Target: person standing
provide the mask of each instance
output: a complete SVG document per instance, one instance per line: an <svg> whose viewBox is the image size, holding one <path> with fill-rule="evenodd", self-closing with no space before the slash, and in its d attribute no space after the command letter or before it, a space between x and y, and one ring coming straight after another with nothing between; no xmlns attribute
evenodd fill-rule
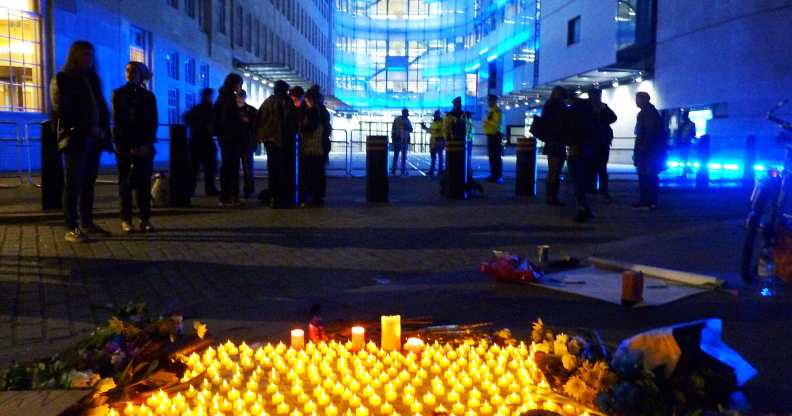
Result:
<svg viewBox="0 0 792 416"><path fill-rule="evenodd" d="M640 198L639 202L632 207L643 210L651 210L657 208L659 189L659 174L663 169L665 162L666 145L664 129L661 116L651 101L650 95L645 92L637 92L636 97L636 104L640 109L637 118L635 129L635 139L633 160L638 174Z"/></svg>
<svg viewBox="0 0 792 416"><path fill-rule="evenodd" d="M314 91L315 98L314 100L319 113L322 130L323 165L325 167L319 171L320 175L319 184L321 189L320 189L319 193L322 199L326 196L326 168L329 163L329 159L332 143L331 139L332 135L332 131L331 116L324 103L324 97L321 93L321 89L319 85L313 85L308 91Z"/></svg>
<svg viewBox="0 0 792 416"><path fill-rule="evenodd" d="M241 90L240 94L237 97L237 105L240 109L240 118L243 130L242 139L241 160L243 175L243 190L244 198L248 199L252 197L255 191L255 179L254 158L257 142L255 138L257 111L254 107L246 103L247 94L245 90Z"/></svg>
<svg viewBox="0 0 792 416"><path fill-rule="evenodd" d="M323 129L319 105L318 90L310 89L305 95L304 107L299 124L300 137L299 146L299 194L301 207L320 207L324 204L322 191L324 187L321 181L325 180L324 171Z"/></svg>
<svg viewBox="0 0 792 416"><path fill-rule="evenodd" d="M63 203L66 229L65 241L78 243L86 241L89 234L104 235L110 234L94 223L93 213L95 184L97 178L101 151L112 151L112 143L110 139L109 122L110 117L108 107L104 97L100 80L96 70L95 50L93 45L86 41L76 41L71 45L63 69L55 75L51 83L51 95L54 123L57 127L58 149L64 154L65 160Z"/></svg>
<svg viewBox="0 0 792 416"><path fill-rule="evenodd" d="M682 172L681 177L684 178L692 171L689 161L690 152L693 142L696 137L696 125L690 120L688 111L683 111L681 117L676 134L676 145L679 151L680 156L680 160L682 164Z"/></svg>
<svg viewBox="0 0 792 416"><path fill-rule="evenodd" d="M542 111L541 121L542 127L542 137L540 137L545 143L543 150L548 160L548 172L546 180L546 202L548 205L563 206L563 204L559 199L559 195L561 184L561 176L566 159L566 148L562 134L564 129L564 113L566 109L565 101L567 96L567 92L565 88L558 86L553 88L550 97L544 105Z"/></svg>
<svg viewBox="0 0 792 416"><path fill-rule="evenodd" d="M438 109L433 115L433 121L427 129L425 123L421 123L423 130L430 132L430 147L431 163L428 175L430 176L434 176L436 163L439 162L437 171L439 176L445 171L444 158L445 139L443 130L443 121L441 113Z"/></svg>
<svg viewBox="0 0 792 416"><path fill-rule="evenodd" d="M406 162L408 149L410 142L410 134L414 130L409 119L409 110L405 108L402 111L400 116L395 117L392 125L391 136L394 153L391 171L391 175L394 175L398 164L399 156L401 153L401 172L402 176L406 176Z"/></svg>
<svg viewBox="0 0 792 416"><path fill-rule="evenodd" d="M570 177L573 185L576 207L576 214L572 221L579 222L586 222L593 217L586 194L588 183L587 167L592 156L592 152L597 136L597 131L593 108L589 100L585 100L574 94L570 94L569 106L565 110L563 135L567 137L564 142L568 143L568 165Z"/></svg>
<svg viewBox="0 0 792 416"><path fill-rule="evenodd" d="M118 169L119 194L121 201L121 230L125 233L133 232L132 215L132 190L136 192L137 205L140 212L140 222L139 229L142 233L154 231L150 221L151 213L151 180L155 151L154 146L158 124L157 104L155 95L146 89L145 83L152 76L145 64L138 62L128 62L125 72L127 84L115 90L112 95L113 133Z"/></svg>
<svg viewBox="0 0 792 416"><path fill-rule="evenodd" d="M490 168L490 175L487 180L490 182L499 183L503 183L502 172L502 155L503 151L501 127L502 117L501 111L497 104L498 97L490 93L487 98L488 108L483 124L484 132L487 138L487 145Z"/></svg>
<svg viewBox="0 0 792 416"><path fill-rule="evenodd" d="M268 190L259 195L259 199L274 208L280 205L278 198L282 193L280 187L283 181L280 177L283 167L283 147L287 113L292 104L288 94L289 86L285 81L277 80L274 85L274 93L263 102L258 111L256 127L258 140L264 144L267 155Z"/></svg>
<svg viewBox="0 0 792 416"><path fill-rule="evenodd" d="M242 111L237 102L237 98L242 90L243 80L238 74L230 73L226 78L223 85L219 91L219 95L214 107L214 123L219 139L222 163L220 177L221 186L220 197L220 207L236 207L240 205L239 194L239 170L242 151L245 140L245 129L242 123Z"/></svg>
<svg viewBox="0 0 792 416"><path fill-rule="evenodd" d="M283 208L294 208L299 200L298 177L298 155L299 124L304 116L305 110L304 95L305 93L303 88L299 86L294 86L289 91L290 105L287 109L284 130L286 133L283 138L284 142L284 159L280 176L282 180L280 188L282 192L280 199L283 203Z"/></svg>
<svg viewBox="0 0 792 416"><path fill-rule="evenodd" d="M195 193L199 171L203 168L204 188L206 196L215 196L219 194L215 184L215 179L217 164L217 148L214 142L213 134L213 121L214 117L213 102L214 91L210 88L201 89L201 101L185 114L185 120L190 129L190 156L192 167L192 191Z"/></svg>
<svg viewBox="0 0 792 416"><path fill-rule="evenodd" d="M592 89L589 93L591 104L593 108L596 127L595 133L596 137L592 144L593 150L592 160L590 173L592 190L597 190L606 201L611 201L612 199L609 193L609 180L607 171L609 158L610 148L612 144L614 134L610 125L616 122L617 116L609 106L601 101L601 96L602 92L598 89ZM597 181L599 181L599 187L597 188Z"/></svg>

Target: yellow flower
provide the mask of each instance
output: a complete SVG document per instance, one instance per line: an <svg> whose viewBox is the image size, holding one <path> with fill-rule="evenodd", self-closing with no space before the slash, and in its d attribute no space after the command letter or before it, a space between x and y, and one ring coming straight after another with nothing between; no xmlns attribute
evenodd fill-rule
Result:
<svg viewBox="0 0 792 416"><path fill-rule="evenodd" d="M572 376L566 383L563 388L565 394L577 400L581 400L587 393L588 387L583 380L576 376Z"/></svg>
<svg viewBox="0 0 792 416"><path fill-rule="evenodd" d="M567 345L569 337L565 333L557 335L553 344L554 354L562 356L568 353Z"/></svg>
<svg viewBox="0 0 792 416"><path fill-rule="evenodd" d="M122 321L115 316L113 316L108 322L108 328L109 328L111 332L118 334L122 333L124 329L124 325L123 321Z"/></svg>
<svg viewBox="0 0 792 416"><path fill-rule="evenodd" d="M562 362L563 366L567 371L571 371L577 367L577 360L576 356L570 354L566 354L562 356Z"/></svg>
<svg viewBox="0 0 792 416"><path fill-rule="evenodd" d="M207 325L199 321L194 321L193 326L199 339L204 339L204 337L207 331Z"/></svg>
<svg viewBox="0 0 792 416"><path fill-rule="evenodd" d="M95 386L94 389L94 393L98 395L106 392L116 387L113 377L102 378Z"/></svg>

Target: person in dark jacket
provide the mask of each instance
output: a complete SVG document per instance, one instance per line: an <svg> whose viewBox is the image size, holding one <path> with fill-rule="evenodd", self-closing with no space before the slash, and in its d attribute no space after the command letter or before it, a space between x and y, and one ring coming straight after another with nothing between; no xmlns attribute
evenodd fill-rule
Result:
<svg viewBox="0 0 792 416"><path fill-rule="evenodd" d="M305 207L309 206L320 207L324 204L322 191L324 187L322 183L325 179L324 150L322 141L323 135L323 129L321 113L318 104L318 91L311 89L305 94L304 108L299 121L299 188L300 206Z"/></svg>
<svg viewBox="0 0 792 416"><path fill-rule="evenodd" d="M51 82L51 95L54 123L57 127L58 148L65 156L65 165L63 203L66 227L65 240L71 242L84 242L87 238L86 234L109 234L94 223L93 213L95 184L98 173L101 151L112 151L112 143L110 139L109 122L110 117L107 103L104 97L100 80L96 70L95 49L91 43L84 41L76 41L71 46L64 66Z"/></svg>
<svg viewBox="0 0 792 416"><path fill-rule="evenodd" d="M308 91L315 91L316 98L315 100L315 104L318 108L322 130L322 143L325 168L329 163L329 157L332 144L331 140L332 136L332 129L331 116L324 103L324 96L321 92L321 87L318 85L313 85ZM321 169L320 174L321 177L319 181L321 189L319 193L323 199L326 195L326 167L325 169Z"/></svg>
<svg viewBox="0 0 792 416"><path fill-rule="evenodd" d="M655 209L658 203L659 185L659 173L664 169L666 152L665 131L661 117L654 105L650 102L651 98L647 92L637 92L636 97L636 104L640 109L637 118L635 129L635 139L633 160L637 170L639 182L640 201L632 207L637 209L650 210Z"/></svg>
<svg viewBox="0 0 792 416"><path fill-rule="evenodd" d="M542 139L545 143L543 150L548 159L548 172L546 182L546 202L548 205L563 206L558 197L561 185L561 176L566 159L566 147L562 136L564 125L564 113L566 106L565 102L567 95L567 90L562 87L558 86L553 89L550 97L543 107L541 115L543 135Z"/></svg>
<svg viewBox="0 0 792 416"><path fill-rule="evenodd" d="M592 144L592 148L593 152L589 169L590 181L589 186L589 190L598 191L607 202L612 200L608 190L609 181L607 169L608 165L610 150L612 143L614 134L610 125L617 121L617 116L610 107L601 100L602 91L599 89L592 89L589 94L596 124L595 139ZM597 188L597 180L600 184Z"/></svg>
<svg viewBox="0 0 792 416"><path fill-rule="evenodd" d="M118 169L119 192L121 201L121 228L124 233L132 233L132 190L136 189L137 203L140 214L140 232L152 232L153 228L150 222L151 212L151 179L153 166L154 146L158 124L157 104L154 94L146 89L145 82L151 77L147 66L139 62L129 62L126 67L125 75L127 84L115 90L112 95L113 117L113 138L115 146Z"/></svg>
<svg viewBox="0 0 792 416"><path fill-rule="evenodd" d="M256 136L259 141L264 144L267 155L268 189L259 194L259 199L264 203L268 204L274 208L282 205L278 198L283 193L279 188L283 181L280 177L284 156L283 144L286 127L287 115L292 104L288 94L289 86L285 81L279 80L274 83L274 93L263 102L258 111L256 127Z"/></svg>
<svg viewBox="0 0 792 416"><path fill-rule="evenodd" d="M237 103L237 98L242 90L243 80L239 75L232 73L227 75L223 85L220 89L218 98L214 106L214 124L219 140L221 152L221 180L220 207L236 207L240 205L239 194L239 170L242 151L246 138L246 130L242 120L242 111Z"/></svg>
<svg viewBox="0 0 792 416"><path fill-rule="evenodd" d="M215 179L217 164L217 148L214 142L213 121L214 117L213 102L214 91L210 88L201 89L201 101L185 114L185 120L190 129L190 155L192 166L192 191L195 192L197 183L198 173L203 168L204 188L206 196L215 196L219 193L215 184Z"/></svg>
<svg viewBox="0 0 792 416"><path fill-rule="evenodd" d="M245 90L241 90L240 94L237 97L237 105L240 109L240 115L243 131L244 129L241 156L241 160L243 175L243 191L245 199L251 198L255 191L255 182L254 155L257 144L255 137L257 113L257 109L246 103L247 94Z"/></svg>
<svg viewBox="0 0 792 416"><path fill-rule="evenodd" d="M279 202L280 208L294 208L298 201L298 182L297 161L298 157L297 148L297 139L299 126L299 122L302 118L305 110L304 97L304 89L299 86L294 86L289 91L290 104L285 108L284 119L284 123L282 127L283 153L283 157L279 177L281 181L279 188L280 194L278 198Z"/></svg>
<svg viewBox="0 0 792 416"><path fill-rule="evenodd" d="M576 216L572 219L576 222L585 222L594 217L586 196L588 174L586 167L592 155L592 149L596 141L597 133L597 126L594 117L594 111L590 101L582 98L575 94L570 94L569 104L564 113L564 133L568 147L568 166L576 203Z"/></svg>

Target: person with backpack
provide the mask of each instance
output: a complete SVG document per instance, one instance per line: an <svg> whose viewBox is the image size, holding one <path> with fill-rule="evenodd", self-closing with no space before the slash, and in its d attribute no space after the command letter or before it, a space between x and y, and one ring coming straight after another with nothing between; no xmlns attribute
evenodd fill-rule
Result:
<svg viewBox="0 0 792 416"><path fill-rule="evenodd" d="M391 171L391 175L394 175L398 164L399 156L401 153L401 172L402 176L407 176L406 167L407 152L410 142L410 135L414 129L409 119L409 110L405 108L402 111L400 116L396 116L392 124L391 135L392 144L394 153Z"/></svg>
<svg viewBox="0 0 792 416"><path fill-rule="evenodd" d="M121 230L127 234L133 232L132 215L132 189L136 191L137 206L140 212L139 230L144 233L155 231L150 221L151 215L151 199L153 160L155 152L154 146L158 125L156 96L146 88L145 83L152 76L145 64L138 62L129 62L126 67L125 75L127 84L115 90L112 95L113 137L115 145L118 168L119 193L121 201Z"/></svg>
<svg viewBox="0 0 792 416"><path fill-rule="evenodd" d="M436 163L439 162L437 172L441 175L444 170L444 156L443 152L445 145L445 139L443 129L443 121L441 113L438 109L433 115L433 120L428 129L423 121L421 124L423 130L429 132L430 136L430 149L431 161L430 168L428 172L428 176L434 176Z"/></svg>
<svg viewBox="0 0 792 416"><path fill-rule="evenodd" d="M243 146L247 139L246 130L242 120L242 109L238 106L237 97L241 94L243 83L242 77L235 73L231 73L226 76L223 86L219 89L219 95L214 107L214 125L219 138L221 153L221 181L220 206L226 208L240 206L239 191L239 170Z"/></svg>
<svg viewBox="0 0 792 416"><path fill-rule="evenodd" d="M538 138L544 142L543 152L547 156L548 164L548 171L546 179L546 204L556 206L564 206L559 199L559 195L561 184L561 176L567 156L563 135L564 125L564 114L566 106L567 89L558 86L553 88L550 97L543 107L541 117L538 121L541 126Z"/></svg>
<svg viewBox="0 0 792 416"><path fill-rule="evenodd" d="M490 169L490 175L487 181L495 183L503 183L502 170L502 154L503 152L501 126L502 118L501 111L497 104L498 97L490 93L487 98L488 110L483 123L484 132L487 138L487 145Z"/></svg>
<svg viewBox="0 0 792 416"><path fill-rule="evenodd" d="M650 95L645 92L637 92L636 97L636 105L640 108L635 125L635 138L633 159L638 175L640 199L633 207L642 210L652 210L657 207L659 190L659 173L665 168L666 150L666 136L662 118L658 111L652 103Z"/></svg>
<svg viewBox="0 0 792 416"><path fill-rule="evenodd" d="M267 155L268 189L259 195L260 200L274 208L283 204L278 197L283 194L280 188L283 181L280 176L283 169L284 157L283 143L286 132L287 113L292 105L288 95L289 86L284 80L277 80L274 85L274 93L263 102L258 111L257 131L256 135L258 140L264 144Z"/></svg>
<svg viewBox="0 0 792 416"><path fill-rule="evenodd" d="M78 243L85 242L89 235L108 235L107 231L95 224L93 214L95 185L98 174L101 152L105 151L112 152L112 142L110 138L110 114L103 93L100 79L96 70L96 57L94 45L86 41L76 41L70 47L63 67L52 80L50 88L54 123L57 129L58 150L64 155L64 176L63 205L66 229L65 238L67 242Z"/></svg>
<svg viewBox="0 0 792 416"><path fill-rule="evenodd" d="M611 201L612 199L609 193L609 179L607 171L611 145L614 137L613 131L610 125L617 121L617 116L610 107L601 101L602 91L599 89L592 89L589 93L591 104L593 109L596 126L595 135L595 139L592 144L593 150L593 154L591 160L591 165L588 172L590 178L589 183L590 190L599 192L606 201ZM597 180L599 183L599 189L597 189Z"/></svg>
<svg viewBox="0 0 792 416"><path fill-rule="evenodd" d="M255 181L254 154L256 150L257 142L255 138L255 125L257 117L257 109L246 103L247 94L245 90L241 90L237 98L237 105L240 109L240 116L243 132L243 137L241 152L241 160L243 175L243 194L245 199L249 199L254 195L255 189Z"/></svg>
<svg viewBox="0 0 792 416"><path fill-rule="evenodd" d="M299 195L301 207L322 207L324 203L324 197L323 193L324 186L322 182L326 179L324 173L324 150L322 141L323 135L323 126L319 103L318 90L310 89L305 94L304 110L299 121L300 146L299 157Z"/></svg>
<svg viewBox="0 0 792 416"><path fill-rule="evenodd" d="M201 99L200 103L191 108L185 115L185 119L190 131L190 141L189 145L192 168L192 190L195 194L199 171L203 168L204 188L205 196L215 196L219 194L215 182L217 166L217 148L214 142L214 132L213 121L214 117L213 102L214 91L210 88L203 88L200 93Z"/></svg>

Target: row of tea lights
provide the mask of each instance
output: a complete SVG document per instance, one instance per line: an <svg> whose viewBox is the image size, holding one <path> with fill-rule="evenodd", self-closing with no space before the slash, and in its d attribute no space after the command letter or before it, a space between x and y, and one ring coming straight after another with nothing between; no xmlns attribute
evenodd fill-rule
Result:
<svg viewBox="0 0 792 416"><path fill-rule="evenodd" d="M524 344L503 347L483 341L468 341L458 346L434 344L426 345L421 339L411 338L402 346L400 316L383 316L382 321L382 339L379 347L371 341L366 344L364 327L352 327L350 340L344 344L336 342L305 343L303 330L292 330L290 348L282 343L253 348L244 343L237 345L229 341L214 348L209 346L201 355L194 353L183 359L188 368L182 381L191 383L186 391L170 394L160 391L138 404L130 402L120 409L111 411L111 415L139 416L270 415L384 416L445 414L463 416L486 415L521 415L529 410L544 409L566 415L590 415L587 409L553 393L531 357L531 349Z"/></svg>

